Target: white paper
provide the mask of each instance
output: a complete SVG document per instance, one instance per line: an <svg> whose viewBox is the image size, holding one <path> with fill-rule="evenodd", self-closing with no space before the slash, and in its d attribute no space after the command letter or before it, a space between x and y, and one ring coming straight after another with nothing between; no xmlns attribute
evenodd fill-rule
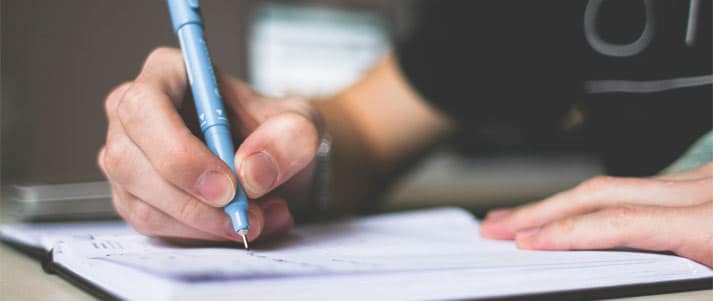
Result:
<svg viewBox="0 0 713 301"><path fill-rule="evenodd" d="M67 222L10 224L0 225L0 238L29 247L41 249L45 251L49 251L56 241L62 237L75 236L79 238L103 235L129 235L137 233L130 226L123 222L117 221L92 221L90 222Z"/></svg>
<svg viewBox="0 0 713 301"><path fill-rule="evenodd" d="M500 296L711 277L713 273L709 268L686 259L674 256L639 252L607 251L554 252L517 250L512 242L489 241L478 237L478 223L466 212L458 209L438 209L386 215L299 228L286 238L269 244L256 245L255 249L247 251L235 246L215 247L179 247L137 235L121 236L99 236L88 238L69 238L55 245L55 261L122 298L133 299L227 299L243 298L252 300L279 299L299 300L304 299L434 299Z"/></svg>

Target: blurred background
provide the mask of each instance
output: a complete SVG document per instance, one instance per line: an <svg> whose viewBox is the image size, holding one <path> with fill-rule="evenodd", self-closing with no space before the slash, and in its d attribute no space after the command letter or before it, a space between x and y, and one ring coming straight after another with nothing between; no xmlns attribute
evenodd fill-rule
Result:
<svg viewBox="0 0 713 301"><path fill-rule="evenodd" d="M39 204L47 200L90 199L99 206L94 211L110 210L107 187L95 163L96 153L104 141L106 122L103 111L103 100L111 88L134 77L147 54L154 48L165 45L176 46L177 41L172 31L164 1L129 0L115 1L78 0L51 1L41 0L2 0L0 4L1 20L1 42L0 118L2 124L1 141L1 176L3 191L0 208L15 210L10 203L24 205L26 217L41 217L68 208L66 204L41 211ZM247 80L263 93L276 96L294 94L312 97L327 96L353 83L401 38L408 34L417 2L410 1L344 0L298 1L212 0L201 3L213 59L222 70ZM460 154L444 144L400 179L386 197L385 210L441 205L460 205L479 213L496 205L509 205L535 199L565 188L602 171L597 159L586 154L514 154L471 157Z"/></svg>

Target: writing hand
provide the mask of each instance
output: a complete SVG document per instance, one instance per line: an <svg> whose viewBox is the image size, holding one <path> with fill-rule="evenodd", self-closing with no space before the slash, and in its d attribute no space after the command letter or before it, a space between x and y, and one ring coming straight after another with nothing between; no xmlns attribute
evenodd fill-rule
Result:
<svg viewBox="0 0 713 301"><path fill-rule="evenodd" d="M265 98L237 79L219 73L218 78L233 133L243 139L235 155L238 179L233 176L228 166L210 152L203 141L191 133L176 109L181 106L188 87L181 53L178 49L160 48L150 54L137 78L114 89L104 101L109 125L105 143L98 156L98 164L111 183L114 206L120 216L142 234L163 238L220 241L228 240L241 241L230 225L230 221L221 208L234 197L237 179L242 184L250 198L249 215L251 226L248 236L249 240L285 232L292 227L293 222L285 196L270 193L287 182L311 183L298 178L309 176L311 164L317 151L321 129L319 114L309 103L298 99L276 100Z"/></svg>

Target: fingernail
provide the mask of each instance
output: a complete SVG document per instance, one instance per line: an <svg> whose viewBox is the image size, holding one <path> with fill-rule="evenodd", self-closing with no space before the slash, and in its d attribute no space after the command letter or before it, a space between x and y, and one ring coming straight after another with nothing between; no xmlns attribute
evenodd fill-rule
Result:
<svg viewBox="0 0 713 301"><path fill-rule="evenodd" d="M258 238L262 234L264 227L264 220L260 222L259 215L255 210L260 210L252 205L248 210L248 218L250 222L250 226L247 237L250 242ZM264 217L264 213L262 216Z"/></svg>
<svg viewBox="0 0 713 301"><path fill-rule="evenodd" d="M245 159L241 166L241 173L244 183L245 188L252 197L258 197L268 192L274 184L278 175L278 170L276 165L270 155L264 152L258 152Z"/></svg>
<svg viewBox="0 0 713 301"><path fill-rule="evenodd" d="M540 231L540 227L532 227L534 228L530 228L519 231L516 233L516 237L518 240L521 239L527 239L535 235Z"/></svg>
<svg viewBox="0 0 713 301"><path fill-rule="evenodd" d="M293 222L292 218L286 205L284 205L277 202L272 202L267 204L263 209L265 220L264 234L269 235L278 232L285 232L292 226Z"/></svg>
<svg viewBox="0 0 713 301"><path fill-rule="evenodd" d="M247 235L248 241L254 241L261 234L263 227L259 221L257 212L255 213L256 208L250 207L247 212L250 223L250 227ZM226 217L224 224L224 231L226 236L232 240L242 242L242 237L235 230L233 226L232 222L230 218Z"/></svg>
<svg viewBox="0 0 713 301"><path fill-rule="evenodd" d="M237 241L242 241L242 237L237 233L235 231L232 224L231 219L226 217L224 221L224 231L226 236L232 240Z"/></svg>
<svg viewBox="0 0 713 301"><path fill-rule="evenodd" d="M500 221L510 216L513 212L513 210L509 209L499 209L497 210L491 211L486 217L484 221L489 223L496 222Z"/></svg>
<svg viewBox="0 0 713 301"><path fill-rule="evenodd" d="M206 171L199 178L196 185L198 194L207 201L217 206L223 206L232 200L235 194L235 186L229 177L223 173L214 171Z"/></svg>
<svg viewBox="0 0 713 301"><path fill-rule="evenodd" d="M536 239L540 229L539 227L533 227L517 232L515 236L515 242L517 247L521 249L531 250L532 249L537 249L537 243Z"/></svg>

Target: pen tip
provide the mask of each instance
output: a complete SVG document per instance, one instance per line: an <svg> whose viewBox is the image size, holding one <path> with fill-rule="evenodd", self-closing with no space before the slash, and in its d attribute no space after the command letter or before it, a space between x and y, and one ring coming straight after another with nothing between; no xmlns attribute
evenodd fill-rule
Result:
<svg viewBox="0 0 713 301"><path fill-rule="evenodd" d="M242 234L240 234L243 240L244 245L245 249L249 249L248 242L247 244L247 239L246 235L241 233Z"/></svg>

